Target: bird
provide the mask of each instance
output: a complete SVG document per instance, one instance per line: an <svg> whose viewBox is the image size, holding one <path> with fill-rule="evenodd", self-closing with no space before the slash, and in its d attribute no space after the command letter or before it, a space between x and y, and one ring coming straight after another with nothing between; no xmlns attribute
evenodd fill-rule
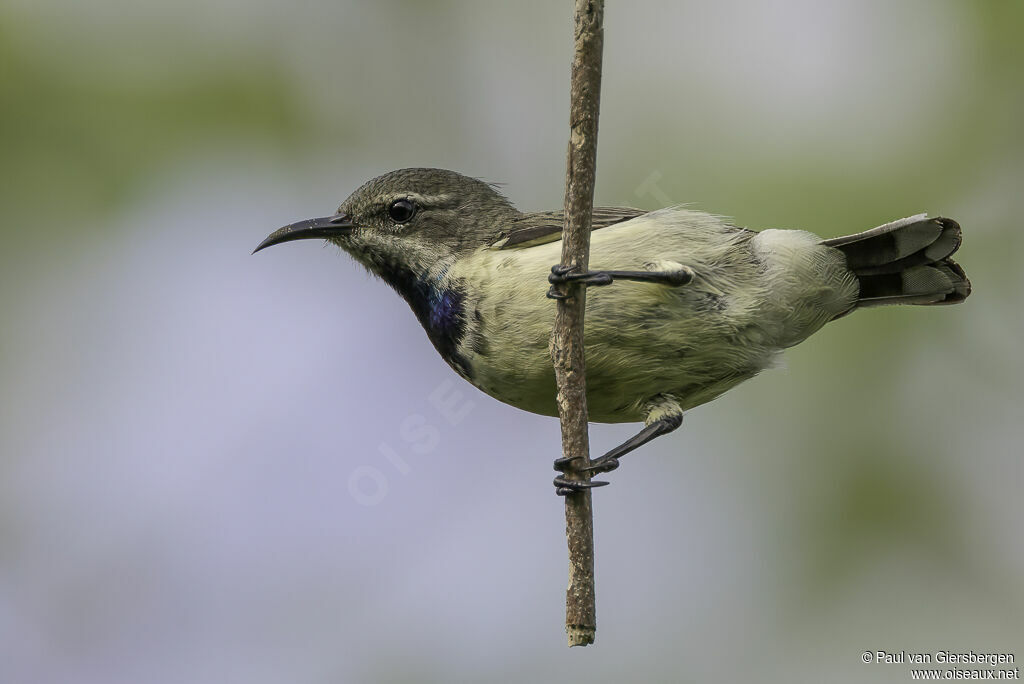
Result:
<svg viewBox="0 0 1024 684"><path fill-rule="evenodd" d="M550 299L565 296L553 286L572 281L587 285L584 334L586 393L590 421L606 423L644 422L642 430L582 468L592 475L614 471L623 455L680 426L684 412L715 398L772 365L784 350L801 342L828 323L859 309L892 304L933 305L962 303L972 291L964 270L950 258L961 244L961 227L952 219L919 214L844 237L825 239L804 230L769 229L757 231L731 224L725 218L679 206L648 210L620 207L593 208L589 271L559 266L564 211L520 212L493 184L441 168L405 168L377 176L354 191L332 215L295 222L270 234L253 252L294 240L323 239L339 247L404 297L438 353L456 373L483 392L511 406L540 415L557 416L555 376L548 346L556 310ZM564 495L606 485L608 481L569 479L565 473L572 463L556 459L555 492Z"/></svg>

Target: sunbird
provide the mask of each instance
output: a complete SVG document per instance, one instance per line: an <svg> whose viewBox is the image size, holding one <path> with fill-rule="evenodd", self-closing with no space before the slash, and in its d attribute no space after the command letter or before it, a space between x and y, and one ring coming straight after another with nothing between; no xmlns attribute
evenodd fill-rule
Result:
<svg viewBox="0 0 1024 684"><path fill-rule="evenodd" d="M273 232L254 251L292 240L321 239L333 242L404 297L442 358L463 378L492 397L523 410L547 416L557 416L555 378L548 347L555 313L552 297L563 296L548 285L574 281L587 285L584 337L588 418L599 423L644 422L643 430L584 467L591 475L616 469L621 456L680 426L684 411L707 402L772 365L775 358L831 321L858 309L891 304L937 305L963 302L972 288L962 268L950 258L961 245L961 228L955 220L919 214L852 235L826 240L803 230L753 230L733 225L721 217L680 207L653 210L594 207L589 271L559 267L563 211L521 213L493 185L449 170L410 167L373 178L350 195L332 216L299 221ZM564 476L570 464L558 458L554 483L559 495L608 484L597 480L577 481Z"/></svg>

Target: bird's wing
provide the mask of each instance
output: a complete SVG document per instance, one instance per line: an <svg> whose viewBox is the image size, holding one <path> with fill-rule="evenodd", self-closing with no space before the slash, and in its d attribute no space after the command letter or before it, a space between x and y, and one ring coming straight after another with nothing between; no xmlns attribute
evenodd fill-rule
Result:
<svg viewBox="0 0 1024 684"><path fill-rule="evenodd" d="M523 248L560 240L564 221L564 211L541 212L525 214L513 223L508 230L503 231L490 246L493 249L512 249ZM592 230L596 230L632 219L647 213L649 211L632 208L603 207L594 207L591 225Z"/></svg>

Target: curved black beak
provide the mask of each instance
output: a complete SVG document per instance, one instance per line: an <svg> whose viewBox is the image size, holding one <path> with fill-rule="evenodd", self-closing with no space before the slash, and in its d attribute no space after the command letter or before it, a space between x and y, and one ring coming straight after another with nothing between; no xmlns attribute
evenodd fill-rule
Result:
<svg viewBox="0 0 1024 684"><path fill-rule="evenodd" d="M291 224L281 228L271 234L256 247L253 254L267 247L290 241L306 239L328 239L349 234L354 230L355 226L347 214L338 214L333 216L309 219Z"/></svg>

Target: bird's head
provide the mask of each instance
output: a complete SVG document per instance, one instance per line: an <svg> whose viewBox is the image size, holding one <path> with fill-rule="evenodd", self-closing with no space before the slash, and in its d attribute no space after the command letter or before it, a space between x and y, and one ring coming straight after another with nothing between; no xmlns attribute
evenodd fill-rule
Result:
<svg viewBox="0 0 1024 684"><path fill-rule="evenodd" d="M326 239L338 245L373 271L380 274L397 266L403 266L417 270L440 259L477 249L497 237L503 226L520 215L505 197L485 182L443 169L410 168L391 172L368 181L344 201L334 215L297 222L279 229L266 238L255 251L284 242L303 239Z"/></svg>

